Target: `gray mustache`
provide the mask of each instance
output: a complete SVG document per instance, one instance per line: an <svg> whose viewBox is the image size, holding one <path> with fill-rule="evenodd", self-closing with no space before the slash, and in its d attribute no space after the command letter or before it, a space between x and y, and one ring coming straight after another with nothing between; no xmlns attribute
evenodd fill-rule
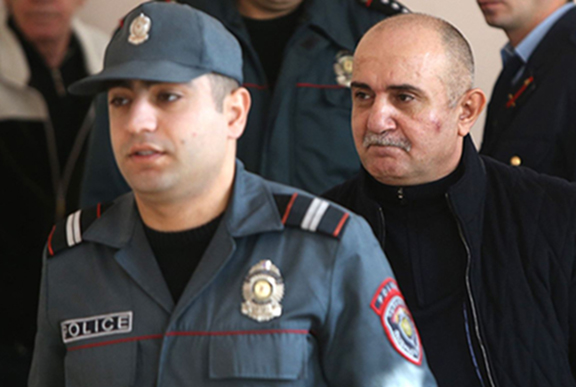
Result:
<svg viewBox="0 0 576 387"><path fill-rule="evenodd" d="M392 132L388 131L384 131L383 133L377 134L373 133L369 133L364 136L363 143L364 149L372 145L385 146L391 146L398 147L408 152L411 150L411 144L409 140L405 138L396 138L392 137Z"/></svg>

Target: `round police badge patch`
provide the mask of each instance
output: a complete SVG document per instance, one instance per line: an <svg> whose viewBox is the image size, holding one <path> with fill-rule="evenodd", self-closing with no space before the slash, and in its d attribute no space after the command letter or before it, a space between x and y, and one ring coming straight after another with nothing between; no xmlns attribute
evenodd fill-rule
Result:
<svg viewBox="0 0 576 387"><path fill-rule="evenodd" d="M352 76L353 66L353 57L352 53L346 50L341 50L343 51L338 52L335 58L334 69L336 77L336 82L341 86L350 88Z"/></svg>
<svg viewBox="0 0 576 387"><path fill-rule="evenodd" d="M142 12L138 17L133 20L130 26L130 34L128 38L129 42L134 45L138 45L143 43L148 40L149 36L149 32L151 28L151 19L144 14Z"/></svg>
<svg viewBox="0 0 576 387"><path fill-rule="evenodd" d="M282 313L282 306L280 303L284 294L284 283L279 269L269 260L262 260L251 268L243 283L242 292L244 302L242 303L241 312L245 315L259 322L264 322L280 316Z"/></svg>
<svg viewBox="0 0 576 387"><path fill-rule="evenodd" d="M380 317L385 332L393 346L400 354L408 360L417 365L421 365L422 361L423 351L420 338L414 322L401 293L395 280L389 278L382 283L372 300L371 307Z"/></svg>

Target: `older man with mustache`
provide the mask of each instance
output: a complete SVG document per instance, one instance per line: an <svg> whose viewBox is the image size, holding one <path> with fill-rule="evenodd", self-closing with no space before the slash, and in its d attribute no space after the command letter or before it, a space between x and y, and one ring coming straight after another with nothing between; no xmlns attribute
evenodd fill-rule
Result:
<svg viewBox="0 0 576 387"><path fill-rule="evenodd" d="M440 386L540 387L575 386L576 354L576 189L565 182L523 169L517 169L478 155L468 134L487 100L482 91L473 87L474 65L470 47L460 32L444 21L425 15L403 15L390 18L371 29L361 41L355 54L352 81L352 131L363 168L359 176L329 191L325 196L350 208L367 219L385 251L421 335L430 367Z"/></svg>

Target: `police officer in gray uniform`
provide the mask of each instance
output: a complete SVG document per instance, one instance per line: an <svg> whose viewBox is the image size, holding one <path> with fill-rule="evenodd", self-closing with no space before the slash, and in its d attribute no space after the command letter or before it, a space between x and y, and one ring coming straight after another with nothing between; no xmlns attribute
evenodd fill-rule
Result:
<svg viewBox="0 0 576 387"><path fill-rule="evenodd" d="M427 366L419 336L387 262L366 222L336 205L248 173L235 159L236 141L243 131L251 100L242 83L241 50L236 40L213 18L182 4L152 2L141 5L129 14L107 48L104 71L73 85L70 91L87 95L108 89L112 144L120 169L134 191L109 204L74 213L52 230L45 253L37 338L29 386L347 386L436 386ZM195 236L187 249L173 249L159 240Z"/></svg>

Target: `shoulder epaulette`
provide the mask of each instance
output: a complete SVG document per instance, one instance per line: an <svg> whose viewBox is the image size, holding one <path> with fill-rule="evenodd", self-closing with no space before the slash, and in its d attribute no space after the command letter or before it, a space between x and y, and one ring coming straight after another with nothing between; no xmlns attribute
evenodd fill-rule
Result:
<svg viewBox="0 0 576 387"><path fill-rule="evenodd" d="M49 257L53 257L58 252L72 247L82 242L82 236L84 231L110 207L112 203L106 204L100 204L84 210L79 210L69 215L67 218L60 221L54 226L48 238L47 247Z"/></svg>
<svg viewBox="0 0 576 387"><path fill-rule="evenodd" d="M388 16L392 16L401 13L410 13L409 9L399 2L394 0L357 0L361 3L366 7L372 9L376 10L385 14Z"/></svg>
<svg viewBox="0 0 576 387"><path fill-rule="evenodd" d="M291 195L282 195L278 194L274 196L284 226L301 228L303 230L321 233L339 239L343 233L349 219L350 214L338 208L326 200L295 193Z"/></svg>

